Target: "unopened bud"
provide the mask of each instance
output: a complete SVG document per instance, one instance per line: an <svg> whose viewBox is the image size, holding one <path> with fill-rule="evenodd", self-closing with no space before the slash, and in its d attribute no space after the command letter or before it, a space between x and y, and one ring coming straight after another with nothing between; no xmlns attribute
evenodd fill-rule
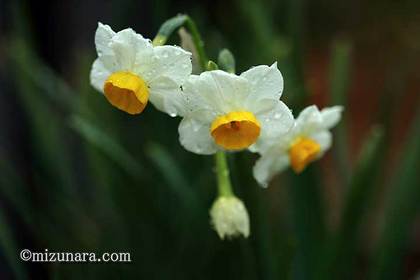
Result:
<svg viewBox="0 0 420 280"><path fill-rule="evenodd" d="M236 237L242 234L244 237L248 237L250 232L249 217L246 208L241 200L233 196L226 197L221 195L214 203L210 211L211 221L220 238L223 239L226 237L229 238Z"/></svg>

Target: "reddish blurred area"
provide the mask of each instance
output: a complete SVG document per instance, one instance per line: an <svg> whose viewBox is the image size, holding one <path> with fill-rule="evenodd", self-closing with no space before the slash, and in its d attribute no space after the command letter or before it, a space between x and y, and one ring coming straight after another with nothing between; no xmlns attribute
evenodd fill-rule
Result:
<svg viewBox="0 0 420 280"><path fill-rule="evenodd" d="M389 135L381 181L385 182L392 179L389 175L393 174L392 170L397 168L402 156L402 152L405 145L416 114L419 110L420 74L417 67L420 63L420 17L411 18L404 13L389 9L380 22L369 22L370 13L366 13L360 20L365 22L340 35L338 41L336 33L326 36L313 47L307 50L305 61L305 77L308 90L311 94L309 103L314 103L322 107L333 105L330 95L330 75L333 46L340 41L348 42L351 46L350 55L351 60L350 69L350 78L345 115L348 119L347 135L349 146L349 153L350 165L354 166L365 140L373 126L389 121ZM333 156L329 153L321 164L326 178L325 195L329 209L327 218L331 227L336 228L340 214L342 208L343 188L337 188L340 181L335 170L335 164ZM385 199L387 191L386 184L381 184L380 197L375 198L375 206L366 223L366 234L363 238L367 249L371 249L377 241L381 224L384 218L383 214ZM420 259L420 221L412 228L412 236L415 241L409 252L404 259L404 273L407 277L414 274ZM389 111L383 108L389 106Z"/></svg>

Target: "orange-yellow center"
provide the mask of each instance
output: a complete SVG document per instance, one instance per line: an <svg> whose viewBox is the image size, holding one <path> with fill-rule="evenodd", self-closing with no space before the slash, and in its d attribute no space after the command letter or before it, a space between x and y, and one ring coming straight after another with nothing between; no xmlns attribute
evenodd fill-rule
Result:
<svg viewBox="0 0 420 280"><path fill-rule="evenodd" d="M290 163L294 172L298 173L302 172L308 164L316 159L321 149L320 145L312 139L299 137L295 140L289 149L289 153Z"/></svg>
<svg viewBox="0 0 420 280"><path fill-rule="evenodd" d="M111 104L119 109L124 111L130 114L138 114L142 112L146 106L149 96L149 91L147 86L143 79L137 75L130 72L122 72L116 72L110 75L105 82L104 87L104 93L107 99Z"/></svg>
<svg viewBox="0 0 420 280"><path fill-rule="evenodd" d="M250 112L242 111L244 112L232 112L215 119L211 125L210 132L216 144L227 150L238 150L246 148L255 143L259 136L260 132L260 124L253 114Z"/></svg>

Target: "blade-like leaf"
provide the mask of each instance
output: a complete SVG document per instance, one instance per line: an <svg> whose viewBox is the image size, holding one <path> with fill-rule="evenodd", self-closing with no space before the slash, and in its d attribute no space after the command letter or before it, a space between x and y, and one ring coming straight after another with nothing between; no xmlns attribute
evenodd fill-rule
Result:
<svg viewBox="0 0 420 280"><path fill-rule="evenodd" d="M140 163L135 159L114 139L109 135L104 132L85 119L79 116L73 116L70 123L71 127L83 137L87 141L91 144L96 147L113 160L124 170L129 174L135 178L139 178L143 173L144 169Z"/></svg>
<svg viewBox="0 0 420 280"><path fill-rule="evenodd" d="M349 43L344 41L339 41L334 44L332 48L330 70L330 93L332 104L346 106L347 102L346 97L349 89L351 60L351 47ZM336 129L335 146L334 150L339 174L342 183L347 185L350 174L350 168L348 150L347 135L346 131L347 127L347 114L345 114L340 124Z"/></svg>
<svg viewBox="0 0 420 280"><path fill-rule="evenodd" d="M11 228L7 221L7 220L1 208L0 211L0 247L2 248L2 252L4 256L8 262L16 278L14 279L28 279L23 263L19 258L20 249L18 247Z"/></svg>
<svg viewBox="0 0 420 280"><path fill-rule="evenodd" d="M385 225L382 231L382 235L373 256L373 264L371 272L370 279L400 279L401 273L401 264L404 251L411 224L420 210L420 191L419 178L420 154L420 128L419 124L420 118L420 114L413 124L409 140L402 155L403 157L398 168L393 181L390 197L385 213Z"/></svg>
<svg viewBox="0 0 420 280"><path fill-rule="evenodd" d="M345 199L344 210L336 237L332 244L331 251L327 254L325 266L322 271L320 279L352 279L352 266L354 259L356 245L359 235L360 224L363 220L364 214L373 196L380 168L384 153L384 136L382 128L375 127L363 146L361 155L350 183L350 187Z"/></svg>
<svg viewBox="0 0 420 280"><path fill-rule="evenodd" d="M294 262L293 273L294 279L314 279L319 267L320 261L319 256L322 252L322 248L325 238L325 228L324 211L323 207L324 203L322 198L317 168L316 166L309 166L309 168L299 175L291 174L290 194L292 202L292 210L294 226L297 240L297 250Z"/></svg>
<svg viewBox="0 0 420 280"><path fill-rule="evenodd" d="M149 143L146 147L145 151L149 158L155 165L160 173L167 184L178 197L182 201L192 208L197 207L197 198L195 194L179 164L172 156L163 146L156 144Z"/></svg>

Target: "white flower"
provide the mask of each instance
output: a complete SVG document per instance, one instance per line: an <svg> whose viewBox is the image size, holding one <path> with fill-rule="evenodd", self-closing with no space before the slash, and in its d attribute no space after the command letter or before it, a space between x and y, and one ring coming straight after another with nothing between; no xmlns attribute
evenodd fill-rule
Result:
<svg viewBox="0 0 420 280"><path fill-rule="evenodd" d="M313 105L306 108L301 112L291 130L285 134L280 134L275 137L262 141L253 150L261 154L261 156L256 163L253 170L255 179L263 186L267 186L268 182L275 174L284 170L290 165L296 173L300 173L311 162L319 158L330 148L332 140L331 133L328 131L339 122L343 108L340 106L329 107L319 111L317 107Z"/></svg>
<svg viewBox="0 0 420 280"><path fill-rule="evenodd" d="M248 148L260 138L269 137L286 131L293 125L293 117L288 107L280 99L283 88L283 79L280 72L277 68L277 62L270 66L261 65L250 69L239 76L219 70L205 72L198 75L192 75L183 86L184 106L185 110L181 113L184 117L179 127L180 142L187 150L199 154L212 154L219 150L238 150Z"/></svg>
<svg viewBox="0 0 420 280"><path fill-rule="evenodd" d="M95 36L95 41L98 57L93 64L90 76L91 84L99 91L103 92L105 96L112 105L130 114L137 114L143 111L149 99L156 108L173 116L177 114L180 95L180 87L191 73L191 54L178 47L172 46L153 46L150 40L144 38L129 28L116 33L107 25L99 23Z"/></svg>
<svg viewBox="0 0 420 280"><path fill-rule="evenodd" d="M248 238L250 232L249 217L246 209L242 201L234 196L220 196L214 203L210 211L211 221L221 239L234 237L241 235Z"/></svg>

